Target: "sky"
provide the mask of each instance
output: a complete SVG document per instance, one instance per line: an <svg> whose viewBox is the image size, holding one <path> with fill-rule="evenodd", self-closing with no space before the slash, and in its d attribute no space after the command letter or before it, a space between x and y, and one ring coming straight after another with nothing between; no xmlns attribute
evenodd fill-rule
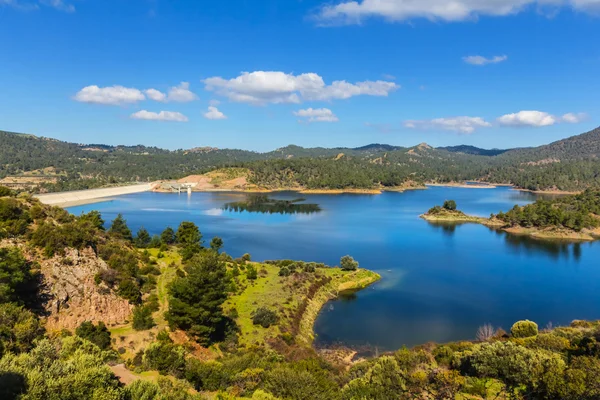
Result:
<svg viewBox="0 0 600 400"><path fill-rule="evenodd" d="M309 147L354 147L375 143L409 146L424 142L437 146L468 144L486 148L505 148L540 145L591 130L600 124L600 0L176 0L0 0L0 130L35 134L77 143L142 144L172 149L206 146L267 151L291 144Z"/></svg>

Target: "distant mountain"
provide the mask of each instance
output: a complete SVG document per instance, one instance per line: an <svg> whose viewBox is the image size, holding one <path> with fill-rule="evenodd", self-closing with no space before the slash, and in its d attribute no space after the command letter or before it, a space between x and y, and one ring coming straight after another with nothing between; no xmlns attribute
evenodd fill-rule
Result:
<svg viewBox="0 0 600 400"><path fill-rule="evenodd" d="M370 152L386 152L390 151L403 150L404 148L405 147L396 146L385 144L373 143L375 144L370 144L365 146L354 148L353 149L353 150L361 152L365 151Z"/></svg>
<svg viewBox="0 0 600 400"><path fill-rule="evenodd" d="M566 160L595 160L600 158L600 127L591 131L564 139L545 145L533 148L520 149L516 149L506 152L504 156L510 158L526 159L530 161L536 161L550 159L561 161Z"/></svg>
<svg viewBox="0 0 600 400"><path fill-rule="evenodd" d="M444 150L455 153L469 154L473 155L490 156L496 156L504 153L510 150L494 149L484 149L473 146L467 145L459 145L457 146L438 147L437 149Z"/></svg>
<svg viewBox="0 0 600 400"><path fill-rule="evenodd" d="M404 179L431 182L474 180L511 184L532 189L550 189L573 190L600 183L600 128L540 147L503 150L494 149L488 150L466 145L434 148L424 142L411 148L375 143L355 148L307 148L291 145L264 153L242 150L202 147L174 151L141 145L133 146L116 146L97 144L77 144L41 137L0 131L0 183L19 189L36 186L38 190L72 190L131 182L144 182L162 179L176 179L192 174L203 173L216 168L244 166L253 172L262 171L266 181L273 185L286 179L286 175L295 174L313 186L333 185L336 179L361 187L367 182L393 185Z"/></svg>

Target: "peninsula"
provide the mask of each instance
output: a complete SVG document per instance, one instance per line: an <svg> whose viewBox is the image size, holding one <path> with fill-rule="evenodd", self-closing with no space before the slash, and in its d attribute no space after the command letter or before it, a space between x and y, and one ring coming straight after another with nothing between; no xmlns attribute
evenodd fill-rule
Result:
<svg viewBox="0 0 600 400"><path fill-rule="evenodd" d="M446 200L442 206L435 206L420 217L432 223L476 223L515 234L527 235L535 238L572 241L594 241L600 239L600 189L588 189L580 194L561 197L553 200L538 200L534 203L523 207L516 205L509 211L493 214L488 218L467 215L458 209L455 200Z"/></svg>

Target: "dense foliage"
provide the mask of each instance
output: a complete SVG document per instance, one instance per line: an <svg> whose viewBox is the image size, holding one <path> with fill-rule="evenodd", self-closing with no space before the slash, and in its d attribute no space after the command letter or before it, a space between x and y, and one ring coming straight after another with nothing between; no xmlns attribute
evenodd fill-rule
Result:
<svg viewBox="0 0 600 400"><path fill-rule="evenodd" d="M227 273L225 265L216 252L211 250L207 250L192 256L185 268L185 276L177 278L171 285L169 289L170 298L168 311L165 316L171 327L185 330L200 343L209 344L223 339L227 325L227 321L223 314L222 305L227 298Z"/></svg>
<svg viewBox="0 0 600 400"><path fill-rule="evenodd" d="M600 226L600 189L588 189L581 194L570 196L560 197L554 200L539 200L532 204L522 207L516 206L507 213L500 213L495 216L497 218L513 226L534 227L542 228L549 227L562 227L580 231L585 228L595 228Z"/></svg>
<svg viewBox="0 0 600 400"><path fill-rule="evenodd" d="M513 184L520 187L534 190L549 189L574 190L600 184L600 128L590 132L536 148L491 151L465 146L459 146L435 149L425 144L407 148L384 145L371 145L354 149L344 148L330 149L289 146L263 154L238 150L197 149L171 151L141 146L80 145L31 136L0 132L0 159L6 160L0 167L0 178L7 176L20 176L27 172L30 176L57 179L58 183L43 183L40 189L53 191L79 189L131 182L146 182L150 180L179 178L194 173L200 173L219 167L242 166L250 170L250 182L269 188L294 187L300 186L312 189L331 189L389 187L398 186L408 182L445 182L471 180Z"/></svg>

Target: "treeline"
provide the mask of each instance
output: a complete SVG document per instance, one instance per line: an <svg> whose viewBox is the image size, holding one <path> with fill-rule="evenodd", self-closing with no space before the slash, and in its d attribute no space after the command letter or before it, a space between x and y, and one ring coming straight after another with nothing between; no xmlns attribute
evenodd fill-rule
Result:
<svg viewBox="0 0 600 400"><path fill-rule="evenodd" d="M228 166L247 167L253 172L252 182L270 188L296 185L316 189L372 188L379 185L396 186L408 180L419 182L444 182L472 180L511 184L533 190L553 189L564 190L580 190L600 183L600 128L590 132L536 148L517 149L500 152L490 151L463 146L436 149L424 144L410 148L381 145L373 145L355 149L339 148L327 149L290 146L266 153L224 149L167 151L153 147L131 146L82 145L0 131L0 178L34 171L57 178L57 183L43 183L37 190L54 191L85 189L134 182L173 179Z"/></svg>
<svg viewBox="0 0 600 400"><path fill-rule="evenodd" d="M516 206L511 210L505 213L499 213L494 217L514 226L543 228L550 227L562 227L578 231L580 231L585 228L597 228L600 224L600 189L587 189L582 193L577 195L561 197L553 200L538 200L534 203L523 207Z"/></svg>

